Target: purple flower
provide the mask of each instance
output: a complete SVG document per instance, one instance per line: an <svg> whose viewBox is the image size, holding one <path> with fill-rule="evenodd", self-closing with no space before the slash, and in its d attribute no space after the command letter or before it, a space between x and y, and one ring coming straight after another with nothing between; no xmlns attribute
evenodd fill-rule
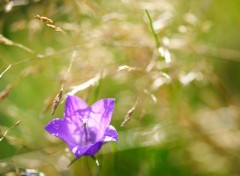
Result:
<svg viewBox="0 0 240 176"><path fill-rule="evenodd" d="M90 107L81 99L75 96L69 95L66 100L64 115L64 118L58 118L54 119L47 124L45 128L50 134L55 136L65 141L68 145L73 154L78 158L84 155L93 155L99 151L103 144L103 142L118 141L118 134L116 130L110 123L112 115L114 108L114 99L110 98L103 99L96 102Z"/></svg>

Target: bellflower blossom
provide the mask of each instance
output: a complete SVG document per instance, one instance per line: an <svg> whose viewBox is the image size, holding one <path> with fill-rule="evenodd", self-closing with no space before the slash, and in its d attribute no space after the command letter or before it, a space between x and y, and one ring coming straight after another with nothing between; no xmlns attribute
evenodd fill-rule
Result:
<svg viewBox="0 0 240 176"><path fill-rule="evenodd" d="M77 159L84 155L88 155L92 156L100 150L104 142L118 141L118 134L116 130L110 123L112 115L114 108L114 99L110 98L102 99L94 103L90 108L84 101L77 97L72 95L68 95L65 106L64 114L64 118L58 118L54 119L47 124L45 128L48 133L61 139L66 142L68 146Z"/></svg>

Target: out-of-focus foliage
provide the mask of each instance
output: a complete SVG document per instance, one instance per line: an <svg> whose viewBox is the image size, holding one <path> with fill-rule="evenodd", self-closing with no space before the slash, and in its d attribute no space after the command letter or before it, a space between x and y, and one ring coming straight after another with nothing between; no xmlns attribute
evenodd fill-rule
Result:
<svg viewBox="0 0 240 176"><path fill-rule="evenodd" d="M55 0L50 1L4 0L0 2L0 140L0 174L19 173L19 169L35 169L47 175L135 175L203 175L240 175L240 149L240 99L240 1L230 1L204 0L200 1L189 0L169 1L165 0L139 1L124 0L120 1L109 1L105 0L91 1L67 0L63 1ZM91 158L83 157L68 168L66 167L74 158L64 143L46 133L43 127L54 117L62 117L65 97L70 92L91 103L101 98L112 97L116 99L116 105L112 121L119 133L119 142L114 144L106 144L96 156L101 164L99 169ZM53 116L51 115L53 99L63 90L63 99ZM150 27L151 19L154 32ZM149 12L150 21L145 11Z"/></svg>

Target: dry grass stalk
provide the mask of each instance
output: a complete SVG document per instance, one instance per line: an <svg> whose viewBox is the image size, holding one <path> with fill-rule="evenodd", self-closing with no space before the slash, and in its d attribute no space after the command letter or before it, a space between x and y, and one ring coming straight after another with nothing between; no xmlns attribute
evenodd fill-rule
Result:
<svg viewBox="0 0 240 176"><path fill-rule="evenodd" d="M50 19L50 18L38 15L37 13L34 17L39 20L46 24L47 26L53 29L58 32L61 32L65 34L65 32L59 27L54 24L53 20Z"/></svg>
<svg viewBox="0 0 240 176"><path fill-rule="evenodd" d="M0 80L4 74L10 69L12 65L10 64L0 75Z"/></svg>
<svg viewBox="0 0 240 176"><path fill-rule="evenodd" d="M53 102L52 111L51 110L51 115L55 115L54 114L62 98L63 90L63 88L62 88L55 98Z"/></svg>
<svg viewBox="0 0 240 176"><path fill-rule="evenodd" d="M34 17L39 20L43 22L43 23L50 24L54 24L53 20L52 20L49 18L42 16L41 16L37 14L34 16Z"/></svg>
<svg viewBox="0 0 240 176"><path fill-rule="evenodd" d="M124 118L124 120L121 124L120 126L123 127L125 127L126 123L130 120L132 115L135 110L137 105L138 105L139 101L139 99L138 97L135 103L131 109L129 110Z"/></svg>
<svg viewBox="0 0 240 176"><path fill-rule="evenodd" d="M10 91L14 88L16 84L14 83L12 83L8 85L4 90L0 92L0 101L2 101L9 95Z"/></svg>
<svg viewBox="0 0 240 176"><path fill-rule="evenodd" d="M12 45L15 43L10 40L6 38L1 34L0 35L0 43L2 43L6 45Z"/></svg>
<svg viewBox="0 0 240 176"><path fill-rule="evenodd" d="M3 135L1 132L2 138L1 136L0 141L2 141L7 134L9 130L10 130L18 126L21 122L21 120L18 120L16 123L3 133Z"/></svg>

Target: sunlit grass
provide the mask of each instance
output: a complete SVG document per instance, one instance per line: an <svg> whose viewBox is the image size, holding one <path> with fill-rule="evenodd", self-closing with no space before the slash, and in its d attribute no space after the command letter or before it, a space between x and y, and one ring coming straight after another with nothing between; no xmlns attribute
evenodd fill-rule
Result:
<svg viewBox="0 0 240 176"><path fill-rule="evenodd" d="M7 2L1 2L0 15L0 98L1 102L0 111L0 175L10 171L17 172L17 168L32 168L52 176L61 174L72 175L155 175L215 175L239 175L239 150L240 144L239 135L239 90L240 86L239 71L240 54L239 49L239 2L199 1L103 1L77 1L41 1L34 3L17 6L6 6ZM64 99L70 91L85 100L90 104L101 98L111 97L116 99L116 105L112 121L119 133L119 142L115 144L105 144L97 157L101 165L99 169L91 158L84 157L75 162L70 168L66 167L74 158L63 142L47 134L44 130L44 126L53 118L63 116ZM51 115L53 99L62 89L63 95L54 115ZM39 17L45 17L54 23L48 23ZM18 126L13 125L21 121Z"/></svg>

